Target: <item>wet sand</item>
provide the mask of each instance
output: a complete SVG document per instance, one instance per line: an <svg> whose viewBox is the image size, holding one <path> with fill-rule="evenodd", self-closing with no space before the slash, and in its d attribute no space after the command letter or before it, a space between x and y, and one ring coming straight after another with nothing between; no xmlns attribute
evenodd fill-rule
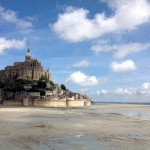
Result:
<svg viewBox="0 0 150 150"><path fill-rule="evenodd" d="M110 104L112 105L106 104L108 105L94 105L89 107L77 108L52 108L30 107L4 107L0 106L0 150L66 150L130 150L150 150L150 120L148 120L136 117L120 115L118 112L123 111L150 111L150 105L140 105Z"/></svg>

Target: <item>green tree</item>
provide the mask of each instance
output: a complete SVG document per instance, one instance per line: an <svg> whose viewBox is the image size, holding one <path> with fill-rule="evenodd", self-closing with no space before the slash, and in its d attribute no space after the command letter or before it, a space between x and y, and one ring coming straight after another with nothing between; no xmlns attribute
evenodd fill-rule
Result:
<svg viewBox="0 0 150 150"><path fill-rule="evenodd" d="M38 87L41 89L45 89L47 85L48 84L44 81L39 80L38 83Z"/></svg>
<svg viewBox="0 0 150 150"><path fill-rule="evenodd" d="M66 91L67 89L65 85L63 84L62 83L60 87L62 87L60 88Z"/></svg>
<svg viewBox="0 0 150 150"><path fill-rule="evenodd" d="M52 87L48 87L50 88L46 88L46 90L53 91Z"/></svg>
<svg viewBox="0 0 150 150"><path fill-rule="evenodd" d="M17 92L26 91L26 89L22 86L13 86L15 87L11 88L13 92Z"/></svg>
<svg viewBox="0 0 150 150"><path fill-rule="evenodd" d="M52 82L50 79L49 83L53 86L54 86L53 80Z"/></svg>
<svg viewBox="0 0 150 150"><path fill-rule="evenodd" d="M39 89L36 87L32 87L32 88L27 91L29 92L39 92Z"/></svg>
<svg viewBox="0 0 150 150"><path fill-rule="evenodd" d="M31 84L36 84L38 82L36 80L32 80L24 79L19 79L15 80L11 83L17 85Z"/></svg>
<svg viewBox="0 0 150 150"><path fill-rule="evenodd" d="M46 92L45 91L43 88L41 91L40 89L40 95L43 96L44 96Z"/></svg>
<svg viewBox="0 0 150 150"><path fill-rule="evenodd" d="M38 80L43 81L45 81L47 84L49 81L49 80L47 76L46 75L42 75L40 79Z"/></svg>

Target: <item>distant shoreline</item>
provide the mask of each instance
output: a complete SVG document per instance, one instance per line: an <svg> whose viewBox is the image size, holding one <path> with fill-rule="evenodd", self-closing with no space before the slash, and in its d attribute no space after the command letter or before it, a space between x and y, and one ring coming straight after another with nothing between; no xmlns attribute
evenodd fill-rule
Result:
<svg viewBox="0 0 150 150"><path fill-rule="evenodd" d="M92 102L92 105L107 104L130 104L143 105L150 105L150 102Z"/></svg>

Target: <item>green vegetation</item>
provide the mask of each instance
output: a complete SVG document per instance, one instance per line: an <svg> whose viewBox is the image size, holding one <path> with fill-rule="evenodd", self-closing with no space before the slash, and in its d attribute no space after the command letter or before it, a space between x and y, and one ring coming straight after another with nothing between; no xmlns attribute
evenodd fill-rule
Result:
<svg viewBox="0 0 150 150"><path fill-rule="evenodd" d="M37 84L37 81L36 80L32 80L22 79L16 79L18 80L14 80L14 84L22 84L20 85L29 84Z"/></svg>
<svg viewBox="0 0 150 150"><path fill-rule="evenodd" d="M64 84L60 84L62 85L60 86L62 90L65 90L66 92L67 89L65 85Z"/></svg>
<svg viewBox="0 0 150 150"><path fill-rule="evenodd" d="M44 81L39 80L38 83L38 88L43 89L45 89L47 85L48 84Z"/></svg>
<svg viewBox="0 0 150 150"><path fill-rule="evenodd" d="M17 92L26 91L26 89L22 86L13 86L15 87L11 88L13 92Z"/></svg>
<svg viewBox="0 0 150 150"><path fill-rule="evenodd" d="M46 88L46 90L53 91L52 87L48 87L50 88Z"/></svg>
<svg viewBox="0 0 150 150"><path fill-rule="evenodd" d="M46 91L43 89L40 90L40 95L43 96L45 95Z"/></svg>
<svg viewBox="0 0 150 150"><path fill-rule="evenodd" d="M47 76L46 75L42 75L40 79L39 80L39 81L43 81L47 83L49 82L49 80Z"/></svg>
<svg viewBox="0 0 150 150"><path fill-rule="evenodd" d="M35 80L21 79L8 80L3 83L0 81L0 88L2 88L6 91L19 92L23 91L32 92L40 92L41 97L42 96L45 95L46 91L46 90L53 91L56 87L57 89L57 85L55 85L53 81L50 80L50 82L47 77L48 76L42 75L40 79L39 80ZM61 89L66 91L67 89L65 85L63 84L60 85Z"/></svg>
<svg viewBox="0 0 150 150"><path fill-rule="evenodd" d="M27 91L29 92L39 92L39 88L36 87L32 87L32 88Z"/></svg>
<svg viewBox="0 0 150 150"><path fill-rule="evenodd" d="M51 85L55 85L54 84L51 80L50 82L46 75L42 75L40 79L38 80L37 85L39 89L44 89L44 91L47 87L47 84L50 83ZM51 89L50 88L50 90L51 90ZM43 93L44 93L44 92L43 91Z"/></svg>
<svg viewBox="0 0 150 150"><path fill-rule="evenodd" d="M50 79L49 83L53 86L54 86L53 80L52 82Z"/></svg>

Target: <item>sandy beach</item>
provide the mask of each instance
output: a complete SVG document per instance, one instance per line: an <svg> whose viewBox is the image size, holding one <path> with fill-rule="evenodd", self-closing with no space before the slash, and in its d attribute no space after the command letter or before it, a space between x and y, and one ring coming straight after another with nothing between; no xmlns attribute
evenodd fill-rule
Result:
<svg viewBox="0 0 150 150"><path fill-rule="evenodd" d="M141 116L123 115L120 113L125 112L150 112L150 105L143 105L111 104L105 105L94 105L89 107L75 108L52 108L30 107L6 107L0 106L0 150L66 150L128 150L150 150L150 119L142 118Z"/></svg>

